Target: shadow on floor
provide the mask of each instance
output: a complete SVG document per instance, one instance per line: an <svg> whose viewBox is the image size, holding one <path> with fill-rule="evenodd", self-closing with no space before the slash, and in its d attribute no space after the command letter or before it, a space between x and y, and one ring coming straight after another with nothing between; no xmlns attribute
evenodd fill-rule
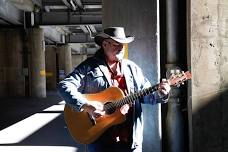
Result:
<svg viewBox="0 0 228 152"><path fill-rule="evenodd" d="M60 151L69 152L80 152L85 151L84 145L79 144L75 143L68 132L64 119L63 110L64 104L59 102L63 101L56 92L49 92L46 98L21 98L17 99L15 98L1 99L0 124L0 136L5 135L4 139L0 139L0 152L24 151L33 151L37 150L41 152L43 151L54 152ZM52 107L53 107L51 111L46 109ZM56 110L55 111L54 107L61 107ZM24 132L25 136L21 133ZM33 129L37 127L39 129ZM50 121L48 120L50 116ZM12 137L12 142L10 141ZM39 128L36 126L40 126Z"/></svg>

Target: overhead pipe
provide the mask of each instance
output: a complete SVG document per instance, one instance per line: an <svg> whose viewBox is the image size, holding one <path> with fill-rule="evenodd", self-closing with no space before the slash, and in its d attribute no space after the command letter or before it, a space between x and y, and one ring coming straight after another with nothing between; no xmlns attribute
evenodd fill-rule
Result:
<svg viewBox="0 0 228 152"><path fill-rule="evenodd" d="M72 9L72 7L70 3L69 4L68 0L62 0L62 1L68 8Z"/></svg>
<svg viewBox="0 0 228 152"><path fill-rule="evenodd" d="M80 27L83 31L85 34L89 34L90 38L94 38L93 33L93 31L91 30L89 25L80 25Z"/></svg>
<svg viewBox="0 0 228 152"><path fill-rule="evenodd" d="M86 25L79 25L83 32L87 34L88 33L89 33L88 29L87 29Z"/></svg>
<svg viewBox="0 0 228 152"><path fill-rule="evenodd" d="M81 1L82 0L62 0L62 1L66 6L74 11L76 11L77 8L79 8L79 9L84 11L85 10L83 5Z"/></svg>
<svg viewBox="0 0 228 152"><path fill-rule="evenodd" d="M88 25L91 30L93 33L97 33L97 31L94 26L95 25Z"/></svg>
<svg viewBox="0 0 228 152"><path fill-rule="evenodd" d="M76 11L77 6L73 3L73 0L70 0L70 3L72 7L72 10Z"/></svg>
<svg viewBox="0 0 228 152"><path fill-rule="evenodd" d="M90 37L90 38L94 38L93 33L89 26L87 24L86 27L89 33Z"/></svg>
<svg viewBox="0 0 228 152"><path fill-rule="evenodd" d="M81 1L82 0L73 0L78 7L82 10L85 11L85 9Z"/></svg>

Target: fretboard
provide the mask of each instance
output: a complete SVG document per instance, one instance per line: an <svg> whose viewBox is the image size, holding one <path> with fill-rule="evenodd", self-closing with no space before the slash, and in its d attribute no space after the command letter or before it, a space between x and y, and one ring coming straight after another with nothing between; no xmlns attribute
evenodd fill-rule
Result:
<svg viewBox="0 0 228 152"><path fill-rule="evenodd" d="M131 94L125 97L120 100L114 101L113 103L117 109L118 108L119 108L126 104L133 103L133 101L138 100L138 99L150 94L157 90L158 90L158 85L158 84L151 87L144 89L136 93Z"/></svg>

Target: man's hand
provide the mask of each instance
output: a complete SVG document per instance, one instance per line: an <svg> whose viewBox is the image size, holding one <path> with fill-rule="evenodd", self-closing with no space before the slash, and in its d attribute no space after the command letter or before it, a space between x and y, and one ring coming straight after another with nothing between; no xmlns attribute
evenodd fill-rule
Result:
<svg viewBox="0 0 228 152"><path fill-rule="evenodd" d="M128 113L130 106L129 104L127 104L123 105L120 109L120 112L124 115L126 115Z"/></svg>
<svg viewBox="0 0 228 152"><path fill-rule="evenodd" d="M171 89L171 88L168 81L166 79L162 79L162 81L159 85L158 89L160 96L163 96L161 97L168 95Z"/></svg>
<svg viewBox="0 0 228 152"><path fill-rule="evenodd" d="M104 106L103 104L97 101L92 101L88 102L89 103L83 105L81 109L84 110L89 113L89 115L93 118L97 118L101 116L105 115Z"/></svg>

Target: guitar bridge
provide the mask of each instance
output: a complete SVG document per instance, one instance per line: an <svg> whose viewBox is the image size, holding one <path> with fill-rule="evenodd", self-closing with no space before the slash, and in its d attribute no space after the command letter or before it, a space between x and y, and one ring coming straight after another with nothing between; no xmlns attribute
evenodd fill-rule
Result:
<svg viewBox="0 0 228 152"><path fill-rule="evenodd" d="M96 122L95 118L90 115L89 114L88 112L87 114L88 116L90 121L94 127L95 124L96 126Z"/></svg>

